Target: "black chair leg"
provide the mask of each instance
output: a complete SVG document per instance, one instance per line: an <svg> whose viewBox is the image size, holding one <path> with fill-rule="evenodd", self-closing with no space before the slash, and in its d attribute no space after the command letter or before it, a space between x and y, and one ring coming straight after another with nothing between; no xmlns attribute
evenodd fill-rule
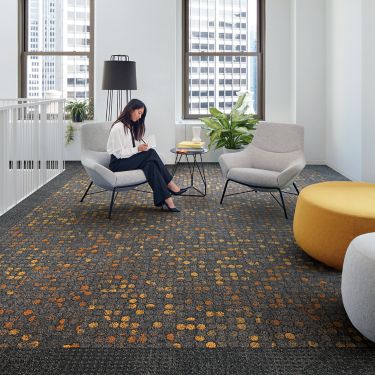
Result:
<svg viewBox="0 0 375 375"><path fill-rule="evenodd" d="M293 183L293 185L298 195L299 195L299 191L295 183Z"/></svg>
<svg viewBox="0 0 375 375"><path fill-rule="evenodd" d="M116 196L116 189L113 189L112 194L110 206L109 211L108 219L111 219L111 216L112 210Z"/></svg>
<svg viewBox="0 0 375 375"><path fill-rule="evenodd" d="M224 198L228 183L229 183L229 178L226 182L222 195L220 202L221 205L222 203Z"/></svg>
<svg viewBox="0 0 375 375"><path fill-rule="evenodd" d="M93 182L91 181L83 196L80 201L81 202L83 202L84 199L88 193L90 189L93 184Z"/></svg>
<svg viewBox="0 0 375 375"><path fill-rule="evenodd" d="M280 196L282 204L282 205L284 212L285 218L288 219L287 213L286 210L285 204L282 192L280 189L278 189Z"/></svg>

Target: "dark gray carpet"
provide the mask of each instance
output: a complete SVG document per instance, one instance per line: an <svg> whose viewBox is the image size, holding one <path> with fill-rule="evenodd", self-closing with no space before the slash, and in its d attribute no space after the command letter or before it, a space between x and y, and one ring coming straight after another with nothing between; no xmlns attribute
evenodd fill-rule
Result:
<svg viewBox="0 0 375 375"><path fill-rule="evenodd" d="M209 192L206 198L180 197L175 200L183 212L176 215L153 208L151 195L134 192L119 194L111 222L107 220L108 193L89 196L83 204L78 202L89 180L78 163L67 163L67 171L52 181L1 218L0 276L0 374L46 373L113 374L121 373L150 374L325 374L374 373L374 345L358 333L347 318L341 302L340 287L340 273L312 260L295 245L292 232L292 220L285 220L282 211L269 194L264 193L240 195L226 198L223 205L218 205L223 184L218 165L206 165ZM344 178L325 166L308 166L297 182L300 187L326 180L339 180ZM288 195L285 202L292 218L296 198ZM187 172L182 169L177 177L182 187L188 183ZM230 192L240 192L242 187L230 186Z"/></svg>
<svg viewBox="0 0 375 375"><path fill-rule="evenodd" d="M56 349L54 350L27 350L23 351L5 350L1 352L0 373L4 375L21 374L25 375L38 374L58 375L73 374L86 375L101 374L116 375L120 374L133 375L193 375L198 374L221 375L239 375L248 374L271 375L316 375L335 374L340 375L375 374L375 351L368 349L353 349L345 350L333 349L327 350L311 349L278 349L274 350L222 349L211 350L207 349L103 349Z"/></svg>

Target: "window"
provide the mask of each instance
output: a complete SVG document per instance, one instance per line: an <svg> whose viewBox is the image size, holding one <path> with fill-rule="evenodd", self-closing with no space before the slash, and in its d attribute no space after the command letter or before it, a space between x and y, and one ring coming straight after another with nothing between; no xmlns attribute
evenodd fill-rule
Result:
<svg viewBox="0 0 375 375"><path fill-rule="evenodd" d="M264 25L264 0L184 0L184 27L183 50L184 56L183 99L183 114L185 119L194 118L209 114L209 108L214 106L223 111L228 112L236 100L238 91L248 91L252 94L253 110L258 116L263 117L264 98L263 81L263 34L262 29Z"/></svg>
<svg viewBox="0 0 375 375"><path fill-rule="evenodd" d="M21 75L21 97L52 98L59 97L73 99L93 99L93 36L90 32L93 28L93 20L94 0L22 0L21 5L23 36L21 47L22 70Z"/></svg>

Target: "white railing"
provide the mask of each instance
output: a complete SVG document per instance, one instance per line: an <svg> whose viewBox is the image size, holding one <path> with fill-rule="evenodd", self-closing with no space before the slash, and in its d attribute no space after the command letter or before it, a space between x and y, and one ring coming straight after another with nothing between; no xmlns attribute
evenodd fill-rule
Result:
<svg viewBox="0 0 375 375"><path fill-rule="evenodd" d="M0 216L62 172L65 167L63 158L64 140L64 99L48 100L33 100L23 99L0 99Z"/></svg>

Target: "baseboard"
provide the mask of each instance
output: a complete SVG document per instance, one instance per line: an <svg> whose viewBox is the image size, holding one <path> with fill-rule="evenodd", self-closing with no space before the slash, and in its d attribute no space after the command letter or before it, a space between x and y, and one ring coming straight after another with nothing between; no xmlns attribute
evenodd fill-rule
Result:
<svg viewBox="0 0 375 375"><path fill-rule="evenodd" d="M316 160L308 160L310 161L306 161L307 165L327 165L326 161Z"/></svg>
<svg viewBox="0 0 375 375"><path fill-rule="evenodd" d="M339 173L348 179L352 181L358 180L359 179L355 178L342 170L341 169L336 167L325 161L317 160L310 160L306 162L308 166L309 165L325 165L330 168Z"/></svg>
<svg viewBox="0 0 375 375"><path fill-rule="evenodd" d="M165 164L170 165L174 165L175 163L175 154L171 155L173 154L167 156Z"/></svg>
<svg viewBox="0 0 375 375"><path fill-rule="evenodd" d="M341 170L341 169L331 165L332 164L326 163L327 166L335 171L339 173L348 179L352 181L358 181L358 178L356 178L352 176Z"/></svg>

